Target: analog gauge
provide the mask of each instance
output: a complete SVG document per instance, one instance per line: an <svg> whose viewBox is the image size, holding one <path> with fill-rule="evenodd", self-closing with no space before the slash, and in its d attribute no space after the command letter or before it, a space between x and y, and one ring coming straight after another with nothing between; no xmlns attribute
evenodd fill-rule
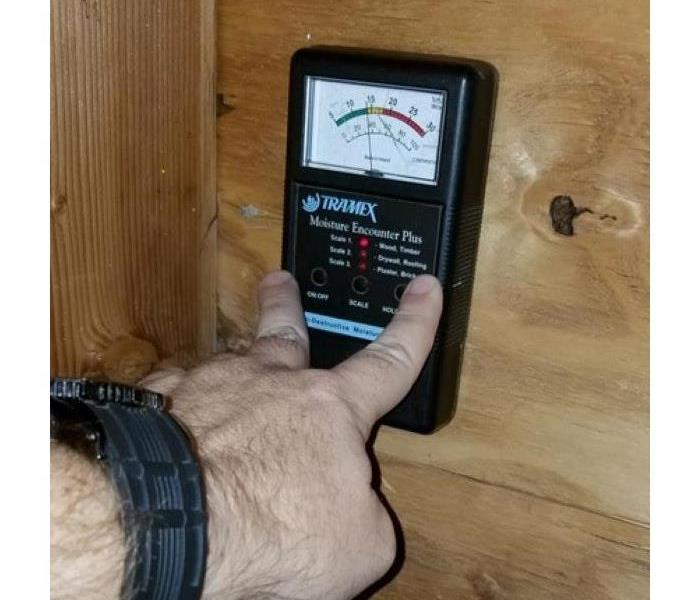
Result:
<svg viewBox="0 0 700 600"><path fill-rule="evenodd" d="M306 77L305 133L303 166L431 185L435 185L437 180L445 96L443 91L398 87L313 77Z"/></svg>

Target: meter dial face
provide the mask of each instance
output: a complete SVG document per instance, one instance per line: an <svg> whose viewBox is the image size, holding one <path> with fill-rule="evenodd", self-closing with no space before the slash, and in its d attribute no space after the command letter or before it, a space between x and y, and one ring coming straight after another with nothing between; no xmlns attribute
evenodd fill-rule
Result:
<svg viewBox="0 0 700 600"><path fill-rule="evenodd" d="M383 86L357 82L311 77L306 78L305 132L303 166L362 174L429 185L436 185L445 98L445 91Z"/></svg>

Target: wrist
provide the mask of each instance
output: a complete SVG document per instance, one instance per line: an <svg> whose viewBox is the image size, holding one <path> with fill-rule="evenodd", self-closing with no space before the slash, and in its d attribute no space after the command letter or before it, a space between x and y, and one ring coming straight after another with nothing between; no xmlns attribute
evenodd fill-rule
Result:
<svg viewBox="0 0 700 600"><path fill-rule="evenodd" d="M169 415L162 395L148 390L107 382L73 379L51 378L51 439L63 441L91 454L109 468L109 480L119 493L119 514L127 539L126 565L122 564L121 594L145 600L165 595L183 600L201 598L206 562L206 514L202 475L187 435ZM96 523L90 521L89 507L83 506L83 522L89 533L103 539L108 535ZM95 496L94 487L86 480L69 483L80 498ZM67 544L83 557L95 559L88 546L73 538ZM71 504L64 496L62 505ZM98 570L106 566L100 562Z"/></svg>
<svg viewBox="0 0 700 600"><path fill-rule="evenodd" d="M199 432L193 435L204 483L208 524L207 561L202 600L234 600L255 598L259 592L260 577L265 577L264 573L256 572L256 565L268 562L261 552L253 549L252 544L261 542L250 536L251 524L258 521L257 508L239 478L238 468L240 463L232 449L223 452L214 448L208 435ZM188 424L178 415L179 421Z"/></svg>
<svg viewBox="0 0 700 600"><path fill-rule="evenodd" d="M322 586L319 582L324 576L319 570L325 562L318 557L324 551L318 535L308 535L316 529L308 522L309 512L306 506L297 503L305 494L293 491L305 482L297 476L289 481L289 462L293 444L285 435L281 438L275 426L266 431L257 419L262 398L248 399L241 391L233 392L229 382L249 366L244 359L221 357L195 370L173 387L160 387L171 399L170 411L191 434L202 471L206 499L208 526L208 556L203 595L206 600L247 600L277 597L300 597L299 590ZM269 447L285 448L280 454L271 457L267 451ZM308 597L333 597L323 593L309 593ZM312 519L327 517L316 514Z"/></svg>
<svg viewBox="0 0 700 600"><path fill-rule="evenodd" d="M127 553L126 541L120 520L120 500L104 468L95 461L63 444L51 442L50 532L51 554L50 569L51 597L58 600L80 597L118 598L120 591Z"/></svg>
<svg viewBox="0 0 700 600"><path fill-rule="evenodd" d="M280 589L284 561L280 546L280 528L285 526L274 515L265 513L265 499L261 498L255 482L265 477L265 470L257 462L253 453L239 446L242 437L238 427L240 423L233 410L224 416L219 414L220 419L216 426L208 422L202 422L201 414L190 414L190 406L175 402L172 411L191 434L194 439L204 482L208 523L208 555L202 600L248 600L268 597L269 592Z"/></svg>
<svg viewBox="0 0 700 600"><path fill-rule="evenodd" d="M247 576L251 569L246 548L245 529L246 513L249 513L249 504L244 494L231 483L231 474L221 472L217 464L202 457L203 473L206 497L208 522L208 555L202 600L251 598L253 594Z"/></svg>

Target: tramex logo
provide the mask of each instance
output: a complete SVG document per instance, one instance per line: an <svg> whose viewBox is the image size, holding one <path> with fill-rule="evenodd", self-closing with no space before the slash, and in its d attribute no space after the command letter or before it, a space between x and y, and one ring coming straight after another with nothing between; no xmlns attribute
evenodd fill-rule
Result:
<svg viewBox="0 0 700 600"><path fill-rule="evenodd" d="M376 224L376 217L375 210L378 204L360 200L344 198L325 194L317 194L308 194L302 201L302 208L307 212L312 213L317 211L320 207L325 211L349 214L365 217L369 217Z"/></svg>
<svg viewBox="0 0 700 600"><path fill-rule="evenodd" d="M305 211L309 213L313 213L317 211L321 203L320 198L318 194L314 195L310 194L302 200L302 207Z"/></svg>

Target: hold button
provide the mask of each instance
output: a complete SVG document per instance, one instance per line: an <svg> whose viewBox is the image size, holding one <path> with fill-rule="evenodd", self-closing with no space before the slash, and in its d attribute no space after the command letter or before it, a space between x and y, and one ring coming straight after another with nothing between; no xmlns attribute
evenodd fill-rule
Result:
<svg viewBox="0 0 700 600"><path fill-rule="evenodd" d="M405 290L407 286L405 283L402 283L397 285L394 289L394 296L397 301L400 301Z"/></svg>

